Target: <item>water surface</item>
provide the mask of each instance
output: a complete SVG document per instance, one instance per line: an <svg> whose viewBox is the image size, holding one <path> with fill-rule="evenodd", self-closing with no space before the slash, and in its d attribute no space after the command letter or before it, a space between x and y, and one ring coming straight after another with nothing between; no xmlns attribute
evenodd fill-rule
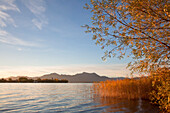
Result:
<svg viewBox="0 0 170 113"><path fill-rule="evenodd" d="M107 113L111 112L116 113L158 113L158 107L153 105L148 102L150 101L142 100L124 100L109 98L101 98L93 93L92 89L91 88L92 84L90 83L0 83L0 113L16 113L23 113L21 112L28 113L35 113L39 112L44 113L61 113L59 112L66 113Z"/></svg>

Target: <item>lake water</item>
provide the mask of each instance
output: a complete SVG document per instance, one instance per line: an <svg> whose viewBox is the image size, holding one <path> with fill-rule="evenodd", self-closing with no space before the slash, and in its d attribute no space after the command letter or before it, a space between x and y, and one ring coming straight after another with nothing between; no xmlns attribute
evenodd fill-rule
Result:
<svg viewBox="0 0 170 113"><path fill-rule="evenodd" d="M99 96L95 95L91 89L92 84L90 83L0 83L0 113L9 113L9 112L13 113L17 112L22 113L22 112L27 113L41 112L42 113L61 113L59 112L68 113L110 113L108 112L115 113L158 113L158 107L153 105L148 102L150 101L142 100L119 100L111 98L100 98Z"/></svg>

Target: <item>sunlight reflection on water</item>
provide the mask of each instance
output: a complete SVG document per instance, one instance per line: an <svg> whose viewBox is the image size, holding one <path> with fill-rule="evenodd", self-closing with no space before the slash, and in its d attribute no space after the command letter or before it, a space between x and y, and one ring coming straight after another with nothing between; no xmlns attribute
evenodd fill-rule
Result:
<svg viewBox="0 0 170 113"><path fill-rule="evenodd" d="M144 100L124 100L109 98L101 98L94 94L93 93L91 88L92 84L90 83L0 83L0 113L3 112L3 113L10 112L17 112L21 113L22 112L31 113L35 112L52 113L60 112L71 113L77 113L81 112L88 113L106 113L111 112L122 113L126 112L133 113L148 113L146 112L153 113L157 113L158 111L158 107L151 105L148 101Z"/></svg>

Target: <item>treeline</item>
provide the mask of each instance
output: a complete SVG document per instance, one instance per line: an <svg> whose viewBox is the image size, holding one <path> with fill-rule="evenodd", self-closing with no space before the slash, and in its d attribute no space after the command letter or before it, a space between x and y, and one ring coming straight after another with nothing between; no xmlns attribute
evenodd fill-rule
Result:
<svg viewBox="0 0 170 113"><path fill-rule="evenodd" d="M16 80L12 80L11 78L7 79L3 79L5 78L0 79L0 83L68 83L68 80L62 79L64 80L52 79L43 79L39 78L35 80L25 77L20 77Z"/></svg>

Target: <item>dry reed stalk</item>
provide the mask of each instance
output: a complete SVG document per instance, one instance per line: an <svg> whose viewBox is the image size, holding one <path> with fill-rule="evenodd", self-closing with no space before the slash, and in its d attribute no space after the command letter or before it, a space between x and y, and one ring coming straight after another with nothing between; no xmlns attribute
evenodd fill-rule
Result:
<svg viewBox="0 0 170 113"><path fill-rule="evenodd" d="M152 90L152 86L151 79L145 77L141 77L143 78L137 79L138 80L131 78L133 79L116 80L111 81L111 80L99 82L100 83L94 83L93 87L96 93L100 95L100 96L109 97L121 98L134 99L140 98L145 99L149 99L149 95L148 97L150 91Z"/></svg>

